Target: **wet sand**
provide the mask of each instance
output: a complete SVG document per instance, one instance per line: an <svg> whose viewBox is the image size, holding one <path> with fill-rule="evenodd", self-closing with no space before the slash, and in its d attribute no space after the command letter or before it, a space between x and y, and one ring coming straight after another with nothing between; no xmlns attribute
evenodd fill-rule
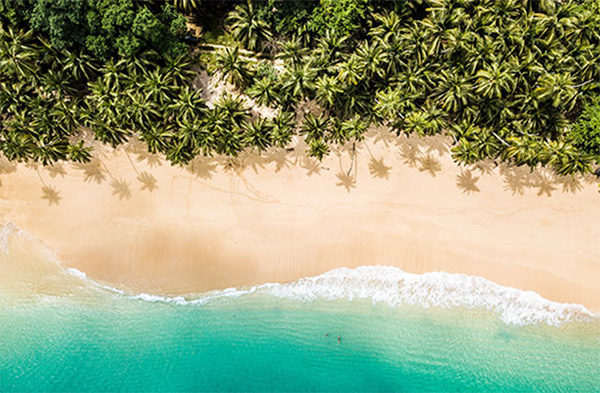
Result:
<svg viewBox="0 0 600 393"><path fill-rule="evenodd" d="M453 164L444 138L394 139L377 133L358 146L355 155L350 147L334 152L321 163L306 158L301 146L290 152L272 150L260 157L249 153L233 160L222 158L199 158L185 168L174 167L157 157L147 155L139 142L120 149L99 148L92 163L84 165L63 164L48 168L12 164L0 159L0 222L9 221L43 240L68 267L76 267L93 279L135 291L170 294L197 293L213 289L286 281L317 275L333 268L378 264L396 266L410 273L441 271L481 276L500 284L538 292L550 300L582 304L594 311L600 310L600 195L594 179L574 179L522 168L496 167L492 162L465 169Z"/></svg>

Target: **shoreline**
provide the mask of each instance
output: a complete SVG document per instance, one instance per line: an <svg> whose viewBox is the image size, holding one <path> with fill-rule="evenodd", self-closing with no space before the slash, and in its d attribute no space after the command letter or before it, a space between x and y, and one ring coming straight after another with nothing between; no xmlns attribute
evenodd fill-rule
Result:
<svg viewBox="0 0 600 393"><path fill-rule="evenodd" d="M412 274L439 271L483 277L500 285L534 291L551 301L582 304L596 314L600 309L600 249L595 245L599 236L600 199L595 182L558 177L546 171L484 164L470 168L458 168L451 160L443 137L382 139L383 134L373 134L358 148L354 157L349 147L334 152L321 163L306 158L301 145L291 152L271 150L261 157L245 153L237 159L199 158L185 169L172 166L144 152L138 143L114 150L101 148L90 165L64 164L50 168L0 163L0 222L9 221L44 241L67 266L85 272L88 278L139 292L174 295L287 281L318 275L339 267L352 268L367 265L392 265Z"/></svg>

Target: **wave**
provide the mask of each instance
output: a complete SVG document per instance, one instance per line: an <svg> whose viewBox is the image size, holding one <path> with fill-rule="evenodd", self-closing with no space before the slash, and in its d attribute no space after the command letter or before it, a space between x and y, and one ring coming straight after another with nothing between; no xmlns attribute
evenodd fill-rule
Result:
<svg viewBox="0 0 600 393"><path fill-rule="evenodd" d="M486 309L496 314L500 320L509 325L524 325L544 323L557 326L567 322L599 318L581 305L553 302L532 291L526 291L499 285L481 277L441 272L418 274L407 273L398 268L389 266L363 266L354 269L344 268L335 269L315 277L304 278L290 283L269 283L257 286L244 288L230 288L193 296L163 296L144 293L132 294L119 289L99 283L88 278L85 273L73 268L65 269L61 267L61 271L91 287L134 300L182 305L200 305L223 299L254 295L265 295L299 301L330 300L369 300L374 304L386 304L393 307L411 306L447 308L460 307L470 309ZM7 238L11 233L21 235L25 233L9 223L0 228L0 246L4 252L8 252L8 243ZM61 265L56 261L57 268Z"/></svg>

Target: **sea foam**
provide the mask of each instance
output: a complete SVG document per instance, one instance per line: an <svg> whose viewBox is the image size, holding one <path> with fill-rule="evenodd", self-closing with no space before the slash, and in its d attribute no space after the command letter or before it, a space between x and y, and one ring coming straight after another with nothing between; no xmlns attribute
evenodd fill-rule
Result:
<svg viewBox="0 0 600 393"><path fill-rule="evenodd" d="M305 278L289 283L269 283L253 287L239 288L230 288L192 296L164 296L144 293L134 294L96 282L88 278L85 273L73 268L64 269L66 273L83 281L91 287L134 300L182 305L200 305L221 299L234 298L256 294L301 301L328 300L369 300L374 304L384 304L394 307L410 306L447 308L458 307L470 309L486 309L496 314L503 323L514 325L523 325L544 323L557 326L566 322L599 318L581 305L553 302L532 291L526 291L499 285L481 277L441 272L418 274L407 273L398 268L389 266L364 266L353 269L343 268L334 269L318 276ZM0 228L0 247L6 252L7 237L11 234L23 235L22 231L12 224L8 223Z"/></svg>
<svg viewBox="0 0 600 393"><path fill-rule="evenodd" d="M314 277L304 278L294 282L281 284L271 283L253 287L239 289L231 288L221 291L214 291L198 299L166 298L153 298L152 301L162 301L180 304L204 304L213 300L259 294L301 301L328 300L370 300L374 304L386 304L393 307L411 306L448 308L457 307L472 309L486 309L496 314L504 323L512 325L523 325L544 323L556 326L566 322L596 317L583 306L576 304L566 304L551 301L532 291L525 291L500 285L479 277L441 272L418 274L407 273L398 268L389 266L363 266L353 269L339 268Z"/></svg>

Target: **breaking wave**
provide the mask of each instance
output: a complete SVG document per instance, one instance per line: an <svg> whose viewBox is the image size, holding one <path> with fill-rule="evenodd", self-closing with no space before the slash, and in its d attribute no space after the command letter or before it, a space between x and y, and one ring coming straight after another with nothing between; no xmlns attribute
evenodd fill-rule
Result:
<svg viewBox="0 0 600 393"><path fill-rule="evenodd" d="M525 291L514 288L502 286L480 277L442 272L433 272L421 274L412 274L390 266L364 266L353 269L339 268L314 277L305 278L289 283L269 283L257 286L244 288L232 288L210 292L196 296L178 296L170 297L144 293L134 294L90 280L83 272L73 268L64 269L57 260L56 265L60 272L78 280L87 286L130 299L151 302L171 303L181 305L201 305L221 299L234 298L253 295L264 295L299 301L330 300L370 300L374 304L384 304L394 307L410 306L447 308L460 307L470 309L486 309L496 314L503 323L514 325L545 324L557 326L567 322L598 319L598 316L593 314L582 305L553 302L532 291ZM9 251L8 237L12 234L22 236L24 232L9 223L0 228L0 246L5 257Z"/></svg>

